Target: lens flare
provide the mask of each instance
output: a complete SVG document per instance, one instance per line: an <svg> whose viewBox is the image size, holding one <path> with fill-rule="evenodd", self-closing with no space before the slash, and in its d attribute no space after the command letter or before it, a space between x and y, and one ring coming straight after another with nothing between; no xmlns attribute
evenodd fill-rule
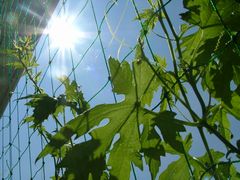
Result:
<svg viewBox="0 0 240 180"><path fill-rule="evenodd" d="M62 50L73 48L75 47L75 46L81 38L84 38L84 33L80 31L79 26L78 28L76 27L71 19L72 18L60 17L56 17L54 18L53 18L47 30L47 35L48 33L51 42L51 46L54 48L59 48Z"/></svg>

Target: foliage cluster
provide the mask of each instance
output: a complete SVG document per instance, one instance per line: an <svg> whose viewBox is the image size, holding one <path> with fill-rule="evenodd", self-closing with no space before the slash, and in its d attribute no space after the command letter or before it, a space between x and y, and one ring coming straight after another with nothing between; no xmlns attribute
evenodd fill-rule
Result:
<svg viewBox="0 0 240 180"><path fill-rule="evenodd" d="M38 93L24 97L30 100L27 105L33 108L33 114L25 119L25 123L32 123L32 127L38 130L48 143L36 159L38 160L50 154L54 159L56 171L54 179L129 179L131 171L136 167L143 170L143 162L147 164L152 179L157 179L161 163L161 157L171 154L178 155L178 160L174 161L160 174L159 179L201 179L214 177L216 179L239 179L240 175L237 171L235 165L239 163L240 147L240 141L235 138L236 134L231 130L231 121L240 121L240 46L239 42L240 26L240 3L236 0L182 0L186 12L182 13L181 17L184 22L179 33L175 31L173 25L165 7L170 1L164 4L162 0L148 0L149 8L139 13L136 2L132 0L137 15L136 19L140 22L142 29L135 50L135 57L131 64L125 61L120 61L111 57L109 61L111 76L110 80L113 86L113 92L119 95L125 95L125 100L112 104L101 104L90 108L76 82L66 78L61 80L65 87L65 94L55 98L51 97L38 87L36 79L30 78L36 87ZM158 54L154 54L147 38L159 26L163 30L172 58L167 61ZM203 156L196 156L191 153L192 141L202 141L205 148ZM50 116L62 127L54 134L48 132L44 126ZM218 139L217 143L221 143L226 147L225 152L210 148L206 136L214 136ZM70 108L75 118L63 124L58 119L66 107ZM27 56L18 52L18 58L26 72L31 78L27 64L23 58ZM151 106L154 94L160 91L159 103L152 109L146 108ZM179 106L190 114L181 119L178 111ZM200 133L200 139L193 138L189 126ZM88 139L80 143L76 140L86 135L90 135ZM144 48L149 48L151 57L146 57ZM193 106L193 100L199 104L200 108L196 110ZM60 169L64 172L60 178Z"/></svg>

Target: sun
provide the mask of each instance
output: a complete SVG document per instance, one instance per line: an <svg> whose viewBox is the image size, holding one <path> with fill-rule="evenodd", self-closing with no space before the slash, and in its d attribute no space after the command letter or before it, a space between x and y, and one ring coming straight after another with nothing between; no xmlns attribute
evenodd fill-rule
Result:
<svg viewBox="0 0 240 180"><path fill-rule="evenodd" d="M49 36L51 42L51 46L54 48L59 48L63 50L68 49L76 47L75 46L78 42L84 35L79 29L79 27L77 27L74 25L74 21L69 18L63 16L61 17L55 17L52 19L48 29L47 28L47 33Z"/></svg>
<svg viewBox="0 0 240 180"><path fill-rule="evenodd" d="M84 30L84 21L75 21L76 18L72 15L67 15L63 15L53 16L49 22L47 27L45 30L44 34L48 36L50 49L52 49L55 53L56 51L57 58L58 60L52 62L52 75L57 78L68 75L69 70L69 59L74 57L75 55L79 55L79 50L82 46L90 37L89 32L85 31Z"/></svg>

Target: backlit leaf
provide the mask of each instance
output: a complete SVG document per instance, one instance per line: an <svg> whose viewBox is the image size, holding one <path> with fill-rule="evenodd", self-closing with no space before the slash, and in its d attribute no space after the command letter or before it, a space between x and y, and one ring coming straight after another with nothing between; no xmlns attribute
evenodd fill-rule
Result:
<svg viewBox="0 0 240 180"><path fill-rule="evenodd" d="M227 116L227 111L220 105L215 107L211 109L212 113L212 116L208 121L212 126L217 125L217 129L223 137L224 137L228 140L232 140L231 139L230 122Z"/></svg>
<svg viewBox="0 0 240 180"><path fill-rule="evenodd" d="M25 97L26 98L31 98L31 99L26 105L31 107L35 109L33 111L32 120L33 122L35 127L40 124L49 117L49 115L53 114L55 111L57 107L57 100L51 97L46 94L35 94L37 95L33 95ZM21 99L23 99L22 97Z"/></svg>
<svg viewBox="0 0 240 180"><path fill-rule="evenodd" d="M191 160L191 164L193 165L194 169L194 175L196 179L205 178L209 178L214 176L214 175L220 178L222 176L220 170L219 172L218 167L215 172L214 170L215 166L212 166L209 159L208 153L206 153L202 156L197 158L195 158ZM224 155L224 153L211 149L210 152L213 158L214 163L215 162L218 162Z"/></svg>
<svg viewBox="0 0 240 180"><path fill-rule="evenodd" d="M93 179L99 179L102 175L106 165L105 164L105 158L104 156L97 158L93 159L93 154L94 150L101 144L97 141L93 140L78 144L71 148L63 159L58 166L60 168L66 168L66 170L62 178L63 179L79 179L88 180L90 174L91 174Z"/></svg>
<svg viewBox="0 0 240 180"><path fill-rule="evenodd" d="M164 112L159 113L158 117L155 118L156 125L159 127L163 136L164 141L174 148L176 150L183 153L184 152L183 147L183 145L179 135L177 134L180 132L186 131L184 126L177 123L176 122L174 117L175 115L175 113L166 111Z"/></svg>
<svg viewBox="0 0 240 180"><path fill-rule="evenodd" d="M142 167L142 159L140 154L141 148L141 141L142 135L140 132L140 123L147 127L153 123L144 123L147 121L151 121L155 115L144 109L145 104L150 104L154 93L157 89L159 85L154 74L145 61L145 57L139 61L133 61L133 70L131 70L130 66L126 61L121 64L116 60L111 57L109 61L110 64L111 76L113 83L113 91L119 94L125 94L125 100L116 104L107 104L99 105L93 108L72 120L68 123L54 136L52 138L50 142L39 155L38 159L50 153L52 154L63 145L68 142L69 138L74 134L80 136L90 131L91 138L98 140L100 144L94 153L94 158L98 158L109 151L110 153L107 164L110 168L110 175L112 178L117 177L120 179L129 179L131 168L131 162L141 169ZM111 149L110 148L114 139L117 134L120 136ZM105 126L101 127L101 121L107 120L109 121ZM92 130L93 126L100 126ZM145 134L144 138L148 138ZM154 173L156 175L156 169Z"/></svg>

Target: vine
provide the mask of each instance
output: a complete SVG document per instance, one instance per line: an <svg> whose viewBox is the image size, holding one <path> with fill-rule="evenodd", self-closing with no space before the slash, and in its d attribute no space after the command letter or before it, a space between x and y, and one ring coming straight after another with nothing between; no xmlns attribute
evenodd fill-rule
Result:
<svg viewBox="0 0 240 180"><path fill-rule="evenodd" d="M57 97L52 97L46 94L38 85L39 74L33 76L31 69L37 65L32 54L33 44L30 38L25 38L14 44L15 48L11 53L19 60L9 65L22 69L35 86L36 93L20 99L29 99L27 106L33 107L33 114L25 119L25 123L32 123L32 128L36 129L45 139L47 144L43 150L36 159L36 161L50 154L54 158L55 166L55 179L129 179L132 171L136 180L137 176L134 168L143 169L144 160L149 168L152 180L157 178L161 164L161 158L168 153L178 155L179 159L173 162L160 174L159 179L202 179L214 177L216 179L239 179L240 175L236 167L239 162L240 152L239 139L235 146L232 137L237 134L230 129L230 122L240 120L239 111L240 93L239 89L240 81L240 67L239 44L234 37L239 34L240 26L237 22L240 18L240 3L235 0L183 0L183 4L186 11L180 15L184 23L180 32L176 32L166 8L167 4L175 2L168 1L164 4L162 0L148 0L149 8L140 13L135 0L131 0L136 16L135 20L139 21L141 28L135 50L135 57L131 63L110 57L106 63L109 67L108 71L114 95L125 95L125 100L112 104L100 104L91 109L76 81L70 81L67 77L60 80L65 87L65 93ZM165 59L153 52L148 37L150 33L166 40L171 58L166 63ZM198 141L186 127L195 128L199 133L206 153L202 156L191 155L192 141ZM226 148L222 153L216 149L212 149L207 137L214 135ZM55 120L61 128L54 134L47 131L44 124L51 119ZM58 119L66 108L70 108L74 118L62 124ZM190 114L180 120L177 112L180 106ZM150 109L145 105L151 106L152 101L160 89L160 101ZM200 104L201 114L193 108L192 98ZM90 138L79 143L75 140L89 134ZM149 49L151 57L147 57L144 47ZM157 33L159 27L163 30L164 36ZM101 122L107 118L108 123L102 126ZM231 90L231 82L234 82L235 89ZM166 68L171 64L173 68L170 70ZM229 115L234 117L229 120ZM71 138L76 135L76 139Z"/></svg>

